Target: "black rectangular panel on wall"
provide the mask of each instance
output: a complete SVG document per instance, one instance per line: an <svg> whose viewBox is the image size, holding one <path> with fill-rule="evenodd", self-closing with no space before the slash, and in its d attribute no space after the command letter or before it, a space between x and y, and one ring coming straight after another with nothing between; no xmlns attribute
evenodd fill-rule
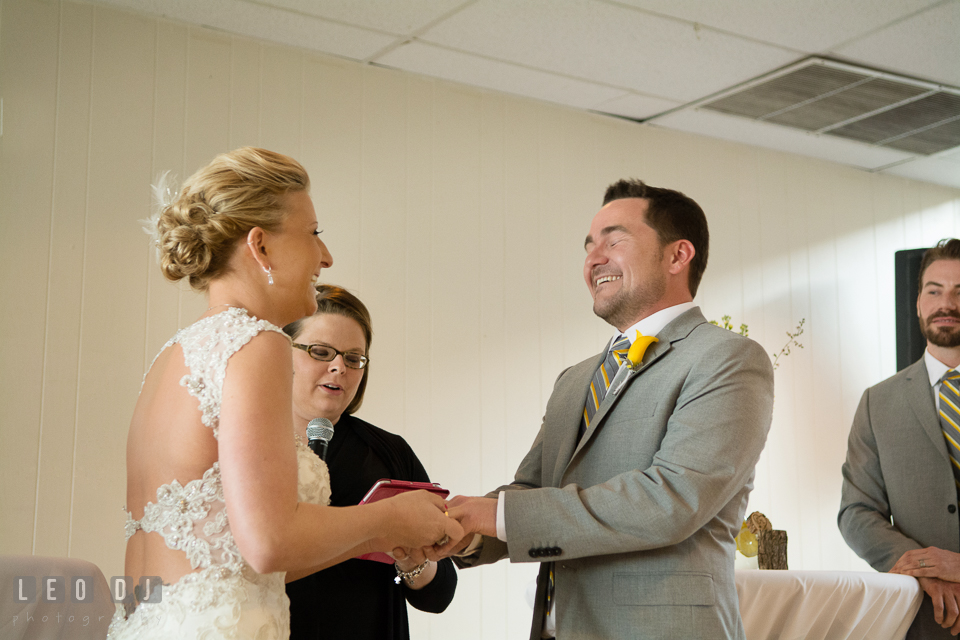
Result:
<svg viewBox="0 0 960 640"><path fill-rule="evenodd" d="M926 343L921 333L917 313L916 303L919 293L919 272L921 260L926 248L903 250L895 252L895 300L897 355L897 371L901 370L922 358Z"/></svg>

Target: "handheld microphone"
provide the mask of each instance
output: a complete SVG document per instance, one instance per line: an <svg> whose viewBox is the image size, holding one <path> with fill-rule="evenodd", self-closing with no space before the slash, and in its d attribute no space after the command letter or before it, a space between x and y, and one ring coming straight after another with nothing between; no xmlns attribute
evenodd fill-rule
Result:
<svg viewBox="0 0 960 640"><path fill-rule="evenodd" d="M326 463L327 450L329 442L334 435L334 427L330 420L323 418L315 418L309 422L306 431L309 448Z"/></svg>

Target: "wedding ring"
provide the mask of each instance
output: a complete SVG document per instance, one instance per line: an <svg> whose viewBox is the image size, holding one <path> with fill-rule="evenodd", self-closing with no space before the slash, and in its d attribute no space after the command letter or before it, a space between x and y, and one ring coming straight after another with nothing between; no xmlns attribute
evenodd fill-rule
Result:
<svg viewBox="0 0 960 640"><path fill-rule="evenodd" d="M440 540L435 543L435 546L441 547L447 544L450 540L448 535L444 535L444 537Z"/></svg>
<svg viewBox="0 0 960 640"><path fill-rule="evenodd" d="M920 559L919 562L919 567L922 568L926 568L926 563L924 559Z"/></svg>

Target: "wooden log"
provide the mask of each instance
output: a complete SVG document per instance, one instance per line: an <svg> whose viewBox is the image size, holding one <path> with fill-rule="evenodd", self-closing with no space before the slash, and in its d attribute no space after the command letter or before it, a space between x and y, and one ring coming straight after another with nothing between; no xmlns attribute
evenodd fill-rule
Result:
<svg viewBox="0 0 960 640"><path fill-rule="evenodd" d="M759 569L764 570L788 570L787 551L787 535L786 531L780 530L773 530L771 531L761 531L758 537L758 561Z"/></svg>

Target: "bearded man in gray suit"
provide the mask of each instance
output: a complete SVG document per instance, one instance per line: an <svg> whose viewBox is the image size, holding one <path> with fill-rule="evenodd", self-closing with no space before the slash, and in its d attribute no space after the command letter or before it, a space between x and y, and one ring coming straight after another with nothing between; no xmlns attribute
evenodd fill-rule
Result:
<svg viewBox="0 0 960 640"><path fill-rule="evenodd" d="M922 257L917 308L922 333L928 343L922 359L864 392L849 435L838 524L846 543L876 570L917 576L926 596L908 633L907 639L949 638L960 632L960 517L958 513L958 487L960 483L960 419L957 415L959 379L953 378L960 363L960 239L945 239Z"/></svg>
<svg viewBox="0 0 960 640"><path fill-rule="evenodd" d="M482 498L455 498L448 513L476 534L448 544L440 553L459 552L461 566L480 565L509 557L511 561L542 563L531 637L600 638L744 638L734 580L734 540L743 519L757 461L766 439L772 415L773 377L769 357L755 342L708 323L692 301L706 266L709 238L705 215L695 202L679 192L624 180L611 185L586 237L584 276L593 298L595 313L618 330L607 351L564 370L556 382L539 433L511 483ZM641 334L658 338L635 363L607 352L625 337L633 344Z"/></svg>

